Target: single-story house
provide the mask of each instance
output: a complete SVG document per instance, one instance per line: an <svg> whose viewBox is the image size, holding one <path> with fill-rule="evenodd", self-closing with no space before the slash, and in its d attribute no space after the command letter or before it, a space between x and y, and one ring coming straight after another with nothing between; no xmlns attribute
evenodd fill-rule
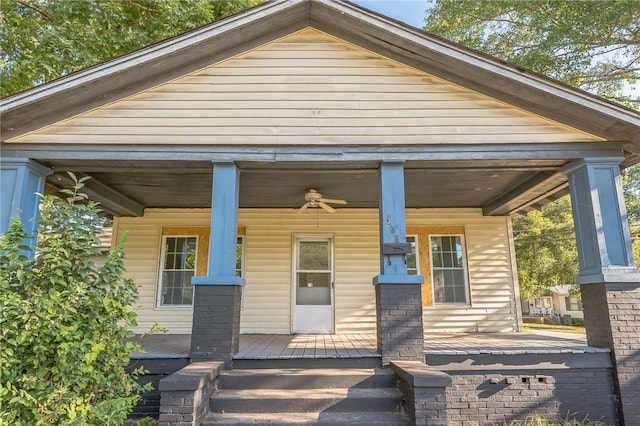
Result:
<svg viewBox="0 0 640 426"><path fill-rule="evenodd" d="M114 217L113 235L129 232L126 248L128 274L140 287L139 330L156 321L174 334L191 334L191 359L231 358L241 333L275 334L376 332L384 363L396 358L422 359L423 332L512 332L520 330L521 316L511 219L571 192L580 256L580 282L590 345L610 347L616 358L625 416L640 415L640 406L624 384L640 379L640 372L621 360L630 350L640 354L640 319L635 311L625 317L629 333L617 333L615 312L626 308L615 300L640 301L640 274L634 265L619 170L640 162L640 117L637 112L341 0L277 0L1 100L2 200L1 233L12 216L37 217L37 192L69 186L66 170L93 178L85 184L88 195Z"/></svg>
<svg viewBox="0 0 640 426"><path fill-rule="evenodd" d="M583 311L582 302L577 294L572 293L572 286L568 285L557 285L549 287L547 292L541 296L529 298L523 305L523 315L544 316L552 316L561 318L569 317L583 319Z"/></svg>

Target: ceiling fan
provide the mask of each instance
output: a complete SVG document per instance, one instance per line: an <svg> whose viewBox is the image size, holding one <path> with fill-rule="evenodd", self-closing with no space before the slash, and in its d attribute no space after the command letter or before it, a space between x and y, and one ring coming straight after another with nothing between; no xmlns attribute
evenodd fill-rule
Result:
<svg viewBox="0 0 640 426"><path fill-rule="evenodd" d="M330 213L334 213L336 210L327 204L336 204L345 205L348 203L344 200L336 199L331 199L323 198L321 193L320 193L314 188L308 188L305 194L305 198L306 202L302 206L296 213L300 214L306 211L309 207L313 208L317 208L319 207L329 212Z"/></svg>

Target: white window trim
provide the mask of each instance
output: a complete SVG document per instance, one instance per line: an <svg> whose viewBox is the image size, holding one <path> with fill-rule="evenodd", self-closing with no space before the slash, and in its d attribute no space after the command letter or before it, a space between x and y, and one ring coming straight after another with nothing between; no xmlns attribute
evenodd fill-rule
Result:
<svg viewBox="0 0 640 426"><path fill-rule="evenodd" d="M163 309L173 309L178 308L182 309L187 308L193 308L194 293L192 296L192 304L162 304L162 299L163 277L165 257L166 243L167 238L196 238L196 249L194 265L194 275L197 270L198 264L198 253L199 235L162 235L161 242L161 252L159 258L158 278L156 308ZM195 292L194 287L191 291Z"/></svg>
<svg viewBox="0 0 640 426"><path fill-rule="evenodd" d="M407 237L405 238L414 238L415 243L414 245L415 249L416 269L416 274L419 275L421 274L420 265L420 261L419 240L419 235L415 234L409 234L405 236Z"/></svg>
<svg viewBox="0 0 640 426"><path fill-rule="evenodd" d="M429 254L430 268L433 303L435 307L437 305L442 306L470 306L470 288L468 275L467 256L466 243L464 234L440 234L429 234ZM436 299L435 283L433 259L433 254L431 240L434 237L460 237L462 247L463 261L463 275L465 282L465 302L438 302Z"/></svg>
<svg viewBox="0 0 640 426"><path fill-rule="evenodd" d="M237 242L240 242L241 242L242 250L241 260L240 277L245 278L245 264L246 242L246 235L237 235ZM244 310L245 304L245 286L241 286L241 310ZM236 273L239 271L236 269ZM236 248L237 244L236 242Z"/></svg>

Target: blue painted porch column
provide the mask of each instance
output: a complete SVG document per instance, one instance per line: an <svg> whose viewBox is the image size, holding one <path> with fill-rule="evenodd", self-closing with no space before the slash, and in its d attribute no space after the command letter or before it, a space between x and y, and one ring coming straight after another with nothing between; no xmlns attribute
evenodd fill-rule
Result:
<svg viewBox="0 0 640 426"><path fill-rule="evenodd" d="M623 158L586 158L567 165L564 170L569 180L580 267L577 281L580 285L588 345L611 348L616 380L616 384L622 419L621 424L640 424L640 343L640 274L635 266L632 252L630 234L621 182L619 165Z"/></svg>
<svg viewBox="0 0 640 426"><path fill-rule="evenodd" d="M241 289L245 282L243 278L236 276L236 256L239 198L239 170L233 162L213 162L213 173L208 270L208 276L193 277L192 283L195 287L193 320L191 344L191 361L202 361L209 360L224 361L227 367L231 366L233 356L239 350L239 336Z"/></svg>
<svg viewBox="0 0 640 426"><path fill-rule="evenodd" d="M0 234L6 233L13 218L19 216L27 233L33 237L24 243L34 250L30 252L32 256L35 249L36 236L38 224L40 199L37 193L44 193L46 177L51 174L51 170L28 158L13 158L1 157L0 163Z"/></svg>
<svg viewBox="0 0 640 426"><path fill-rule="evenodd" d="M382 356L383 365L393 360L415 360L424 362L424 333L422 319L422 308L421 285L424 281L424 277L420 275L407 275L406 253L406 234L404 170L404 161L382 161L379 170L379 216L380 238L380 274L373 279L376 292L377 332L377 347Z"/></svg>
<svg viewBox="0 0 640 426"><path fill-rule="evenodd" d="M620 176L619 165L623 158L586 158L570 164L563 169L569 180L580 267L577 280L579 284L637 281L640 276L634 264L628 221Z"/></svg>

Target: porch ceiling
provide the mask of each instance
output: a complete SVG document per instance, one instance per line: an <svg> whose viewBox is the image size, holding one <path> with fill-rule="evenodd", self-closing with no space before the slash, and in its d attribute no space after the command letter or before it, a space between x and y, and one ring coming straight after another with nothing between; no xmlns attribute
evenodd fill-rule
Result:
<svg viewBox="0 0 640 426"><path fill-rule="evenodd" d="M405 166L405 191L407 208L473 207L486 209L485 214L511 214L524 208L538 197L563 188L564 178L556 172L567 160L545 160L508 162L484 160L480 161L467 160L463 161L406 161ZM65 171L72 170L75 174L92 176L86 188L91 198L101 202L107 212L118 215L141 215L144 208L210 208L212 173L211 161L68 161L54 160L46 163L56 171L48 180L49 190L71 186ZM316 188L326 197L348 200L348 208L378 208L378 174L379 161L323 162L302 162L298 161L266 162L242 161L237 163L241 173L240 186L240 208L298 208L303 204L305 189Z"/></svg>

